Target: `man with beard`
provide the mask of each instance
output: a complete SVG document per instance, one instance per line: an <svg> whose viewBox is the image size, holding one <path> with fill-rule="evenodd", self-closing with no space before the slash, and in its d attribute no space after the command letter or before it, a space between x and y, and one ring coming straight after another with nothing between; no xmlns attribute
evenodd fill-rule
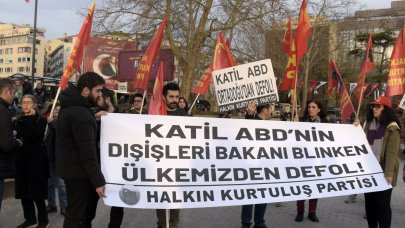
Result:
<svg viewBox="0 0 405 228"><path fill-rule="evenodd" d="M105 197L104 193L105 189L105 180L98 162L96 141L97 125L95 117L92 112L91 108L96 106L98 97L101 96L101 90L105 82L103 78L96 73L88 72L80 76L76 86L71 85L61 93L60 100L60 104L61 108L59 113L56 140L56 171L57 175L64 179L66 185L67 199L67 207L63 228L91 227L91 223L95 216L99 197Z"/></svg>
<svg viewBox="0 0 405 228"><path fill-rule="evenodd" d="M4 190L4 179L14 177L13 158L16 151L22 144L20 140L13 138L12 121L12 116L9 107L13 102L17 88L14 82L8 78L0 79L0 211L1 207Z"/></svg>
<svg viewBox="0 0 405 228"><path fill-rule="evenodd" d="M167 115L178 116L188 116L187 112L182 109L178 109L178 103L180 95L180 90L179 86L175 83L167 83L163 88L163 96L165 103L166 107ZM157 209L158 228L178 228L180 211L179 209L170 209L169 227L166 227L166 213L165 209Z"/></svg>

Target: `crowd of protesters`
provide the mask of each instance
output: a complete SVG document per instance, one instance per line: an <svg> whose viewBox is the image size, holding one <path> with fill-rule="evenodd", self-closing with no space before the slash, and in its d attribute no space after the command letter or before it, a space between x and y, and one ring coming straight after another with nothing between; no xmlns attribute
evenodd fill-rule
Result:
<svg viewBox="0 0 405 228"><path fill-rule="evenodd" d="M50 104L45 110L46 99L44 89L40 82L32 92L25 88L27 93L22 98L20 103L15 99L16 85L9 79L0 79L0 210L5 178L15 178L15 198L21 200L24 219L18 227L49 227L48 213L58 212L55 190L58 191L60 213L65 216L64 227L91 227L91 222L95 217L99 198L105 197L105 181L100 165L100 117L112 113L147 114L147 101L140 92L128 97L123 96L117 102L114 93L104 87L105 83L104 79L96 73L89 72L81 75L76 85L70 85L62 93L52 113ZM397 182L396 176L399 171L400 135L401 124L393 111L391 101L386 97L380 97L368 106L364 126L365 132L369 143L384 172L387 182L395 186ZM370 227L390 228L391 216L390 204L392 188L384 191L365 193L365 216ZM175 83L166 83L162 92L166 107L167 115L180 116L190 116L189 106L185 98L180 96L180 87ZM309 100L302 117L293 116L289 108L284 109L280 118L284 121L294 121L318 123L328 123L323 105L318 100ZM243 205L241 211L242 228L251 227L253 221L253 228L267 228L264 218L267 204L258 204L254 205ZM272 119L272 103L257 106L254 102L250 102L246 110L245 118L262 121ZM111 207L109 228L121 227L124 211L122 207ZM319 222L320 218L316 215L318 199L310 199L307 217L311 222ZM170 209L169 228L178 228L180 221L180 209ZM301 223L304 219L305 201L301 200L297 202L297 214L294 220ZM166 210L156 209L158 228L166 228ZM18 116L12 123L13 106L22 106ZM127 104L127 108L119 109L118 104ZM360 121L355 119L353 125L360 126ZM231 118L228 113L221 116Z"/></svg>

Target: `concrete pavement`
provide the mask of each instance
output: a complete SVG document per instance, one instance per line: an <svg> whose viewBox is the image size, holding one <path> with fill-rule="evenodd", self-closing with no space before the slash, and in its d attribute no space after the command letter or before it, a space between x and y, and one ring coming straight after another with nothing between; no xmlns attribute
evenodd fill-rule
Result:
<svg viewBox="0 0 405 228"><path fill-rule="evenodd" d="M268 205L265 218L268 227L305 228L354 228L367 227L367 221L363 219L364 209L364 199L363 195L359 195L356 203L344 204L345 197L324 198L319 200L317 214L320 219L320 223L314 223L310 221L305 217L304 221L300 223L294 221L296 213L295 202L289 202L283 203L281 207L277 207L273 204ZM233 207L202 208L196 209L185 209L181 211L180 228L237 228L241 227L240 220L241 206ZM402 180L402 168L404 164L405 157L402 153L401 158L400 170L397 187L394 188L392 198L392 228L401 228L405 227L405 184ZM156 228L156 219L155 210L135 209L125 209L124 214L123 228L131 227L136 228ZM12 228L23 222L22 208L19 200L12 198L8 198L3 201L3 205L0 214L0 228ZM93 227L107 227L109 216L110 207L105 205L100 201L95 220L93 222ZM62 228L63 220L64 217L58 213L53 213L49 214L50 224L52 228Z"/></svg>

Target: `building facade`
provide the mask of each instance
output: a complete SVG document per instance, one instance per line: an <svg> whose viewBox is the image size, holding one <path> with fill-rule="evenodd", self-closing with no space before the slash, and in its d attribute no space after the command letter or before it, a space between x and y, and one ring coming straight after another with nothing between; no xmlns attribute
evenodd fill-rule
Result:
<svg viewBox="0 0 405 228"><path fill-rule="evenodd" d="M353 16L347 17L342 21L338 23L339 39L343 42L339 50L338 59L347 59L347 53L358 48L364 48L364 43L358 43L355 38L358 34L379 33L386 31L392 31L395 38L404 25L405 13L405 0L400 1L391 1L391 8L366 10L356 11ZM384 60L387 65L393 49L392 45L385 50L380 46L373 46L375 60L377 63L384 62ZM348 61L353 61L349 57Z"/></svg>
<svg viewBox="0 0 405 228"><path fill-rule="evenodd" d="M37 28L35 58L35 69L32 69L33 35L34 29L28 25L18 25L0 22L0 77L7 77L17 73L28 75L32 75L32 71L34 70L36 76L43 76L44 72L44 58L45 44L44 29Z"/></svg>
<svg viewBox="0 0 405 228"><path fill-rule="evenodd" d="M63 38L61 38L50 40L46 43L45 54L45 76L53 78L60 79L66 66L68 61L75 42L78 36L68 36L65 34Z"/></svg>

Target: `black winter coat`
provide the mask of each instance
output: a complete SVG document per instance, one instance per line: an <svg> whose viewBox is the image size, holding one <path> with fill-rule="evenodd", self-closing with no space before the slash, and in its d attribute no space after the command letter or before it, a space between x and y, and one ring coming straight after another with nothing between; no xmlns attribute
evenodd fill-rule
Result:
<svg viewBox="0 0 405 228"><path fill-rule="evenodd" d="M60 100L61 109L58 116L56 140L56 152L55 156L56 166L56 174L66 180L89 180L95 188L105 185L105 180L97 160L97 148L96 144L97 126L95 118L91 111L91 105L88 99L81 95L75 86L69 84L69 87L61 93Z"/></svg>
<svg viewBox="0 0 405 228"><path fill-rule="evenodd" d="M9 104L0 98L0 179L14 177L14 165L13 163L15 151L19 148L19 143L13 138L12 127L12 117L11 113L8 108Z"/></svg>
<svg viewBox="0 0 405 228"><path fill-rule="evenodd" d="M43 141L46 125L46 120L37 114L30 116L20 116L15 122L15 126L17 133L17 138L22 140L23 144L20 150L17 151L15 163L16 165L15 188L15 197L18 199L25 199L36 200L47 199L47 189L49 173L48 159L43 148Z"/></svg>

